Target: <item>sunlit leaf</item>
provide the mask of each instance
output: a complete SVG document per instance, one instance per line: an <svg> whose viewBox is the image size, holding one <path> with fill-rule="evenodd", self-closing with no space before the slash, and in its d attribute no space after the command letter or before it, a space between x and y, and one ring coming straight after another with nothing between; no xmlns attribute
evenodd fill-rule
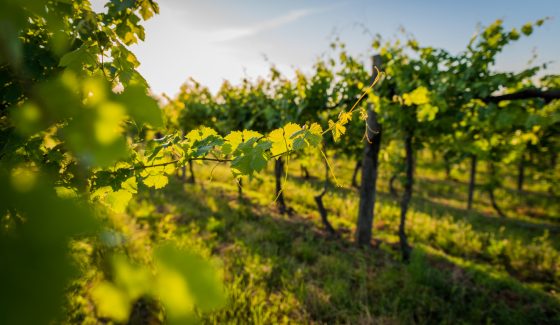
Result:
<svg viewBox="0 0 560 325"><path fill-rule="evenodd" d="M122 291L115 286L108 282L102 282L92 289L92 298L96 305L98 314L103 317L108 317L117 321L122 322L127 320L131 307L130 298Z"/></svg>
<svg viewBox="0 0 560 325"><path fill-rule="evenodd" d="M168 177L160 174L161 175L151 175L143 179L143 182L146 186L151 187L158 189L162 188L166 186L168 182Z"/></svg>
<svg viewBox="0 0 560 325"><path fill-rule="evenodd" d="M330 127L333 136L333 140L336 142L338 142L340 138L346 131L346 127L341 124L338 122L334 122L331 120L330 119L328 123L329 125L329 129Z"/></svg>
<svg viewBox="0 0 560 325"><path fill-rule="evenodd" d="M59 64L61 67L65 67L71 69L75 71L81 71L84 67L93 66L97 64L94 48L90 47L87 45L83 45L75 50L64 55L61 59Z"/></svg>
<svg viewBox="0 0 560 325"><path fill-rule="evenodd" d="M438 111L438 107L428 104L423 104L418 107L417 113L417 117L418 121L422 122L425 121L430 121L434 120Z"/></svg>
<svg viewBox="0 0 560 325"><path fill-rule="evenodd" d="M268 134L268 138L271 142L271 154L274 156L287 152L291 150L293 145L293 139L290 137L295 133L302 129L300 126L294 123L289 123L281 128L274 130Z"/></svg>
<svg viewBox="0 0 560 325"><path fill-rule="evenodd" d="M191 313L193 305L196 305L198 309L205 312L213 310L221 306L225 303L224 289L220 278L217 272L210 262L186 250L182 250L170 245L164 245L156 249L155 255L160 272L157 277L158 281L157 290L164 304L169 311L171 318L179 319Z"/></svg>
<svg viewBox="0 0 560 325"><path fill-rule="evenodd" d="M322 138L322 133L323 131L320 125L314 122L309 128L306 127L299 131L293 134L291 137L293 141L293 145L292 150L301 150L308 147L317 147L320 145Z"/></svg>
<svg viewBox="0 0 560 325"><path fill-rule="evenodd" d="M128 112L135 122L140 126L144 124L148 124L155 128L163 127L163 121L161 109L159 107L156 100L148 95L145 88L140 85L129 85L118 98L125 106Z"/></svg>
<svg viewBox="0 0 560 325"><path fill-rule="evenodd" d="M118 213L124 213L129 202L132 198L132 193L126 190L122 189L115 192L110 192L105 196L105 201L112 210Z"/></svg>
<svg viewBox="0 0 560 325"><path fill-rule="evenodd" d="M118 255L113 257L112 262L114 273L114 283L125 292L130 301L134 301L139 298L152 292L152 287L154 278L150 270L145 266L132 263L123 255Z"/></svg>
<svg viewBox="0 0 560 325"><path fill-rule="evenodd" d="M222 153L227 155L233 153L237 148L239 144L252 138L259 138L263 136L259 133L254 131L248 130L241 131L232 131L224 138L225 142L222 146Z"/></svg>
<svg viewBox="0 0 560 325"><path fill-rule="evenodd" d="M261 141L257 142L257 138L252 138L245 142L238 145L238 149L239 155L234 158L231 165L235 175L252 175L253 173L261 171L266 165L268 159L266 151L270 149L272 145L270 141Z"/></svg>
<svg viewBox="0 0 560 325"><path fill-rule="evenodd" d="M126 116L125 108L121 105L116 103L106 102L97 107L98 114L94 126L95 135L100 144L105 145L109 145L119 138L124 130L123 125Z"/></svg>
<svg viewBox="0 0 560 325"><path fill-rule="evenodd" d="M429 93L427 88L422 86L417 88L411 92L409 93L403 94L403 96L404 104L408 106L415 105L420 105L427 104L429 101L429 96L428 98Z"/></svg>

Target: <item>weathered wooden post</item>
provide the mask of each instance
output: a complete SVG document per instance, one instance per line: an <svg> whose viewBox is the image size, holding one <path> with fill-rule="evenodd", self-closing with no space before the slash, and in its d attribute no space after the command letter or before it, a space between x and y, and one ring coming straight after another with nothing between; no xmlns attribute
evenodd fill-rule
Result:
<svg viewBox="0 0 560 325"><path fill-rule="evenodd" d="M364 151L363 155L359 207L356 233L355 235L356 243L360 246L369 246L371 243L372 231L374 216L374 211L376 196L376 183L378 175L378 164L382 133L382 127L377 118L373 105L369 102L367 111L368 115L367 122L367 137L364 141ZM377 77L378 69L381 69L381 55L373 55L372 82Z"/></svg>

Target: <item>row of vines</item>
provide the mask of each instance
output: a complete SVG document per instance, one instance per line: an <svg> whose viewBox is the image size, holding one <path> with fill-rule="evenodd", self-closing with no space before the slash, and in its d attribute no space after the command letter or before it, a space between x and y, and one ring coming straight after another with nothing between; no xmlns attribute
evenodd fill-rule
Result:
<svg viewBox="0 0 560 325"><path fill-rule="evenodd" d="M296 160L308 175L306 161L318 160L325 163L324 190L315 196L325 229L334 236L337 230L329 223L324 195L337 180L328 155L334 153L356 162L356 176L361 167L360 206L355 241L365 247L371 243L378 163L381 151L395 182L401 183L401 214L399 234L404 261L409 259L410 251L405 230L407 210L413 194L415 154L424 147L441 154L450 166L468 158L472 161L471 194L475 187L476 166L484 161L488 166L489 176L482 181L499 215L504 215L493 196L502 176L530 168L550 185L549 191L557 194L558 175L555 158L560 148L559 76L534 77L544 67L536 67L513 73L492 71L496 57L508 44L528 35L545 20L507 31L500 20L484 29L458 54L420 45L407 34L405 42L375 39L372 48L377 54L374 69L348 53L341 42L333 43L331 57L317 61L311 73L296 71L295 78L287 78L273 67L267 79L245 80L236 86L226 81L216 94L192 80L184 84L176 97L157 99L149 93L149 86L137 70L140 63L128 47L146 38L141 23L159 12L158 4L151 0L111 0L105 13L94 12L88 0L7 0L0 6L0 200L0 324L44 324L58 316L67 284L77 274L69 252L83 241L97 241L107 276L90 289L99 317L124 323L141 297L159 300L169 322L183 323L224 305L224 290L219 273L208 261L171 242L142 245L143 259L138 259L124 246L115 245L126 226L115 221L109 215L125 213L129 202L140 191L163 188L175 173L196 182L192 164L199 162L228 163L242 193L243 181L264 170L273 161L276 184L273 200L281 213L291 213L288 195L282 191L289 164Z"/></svg>

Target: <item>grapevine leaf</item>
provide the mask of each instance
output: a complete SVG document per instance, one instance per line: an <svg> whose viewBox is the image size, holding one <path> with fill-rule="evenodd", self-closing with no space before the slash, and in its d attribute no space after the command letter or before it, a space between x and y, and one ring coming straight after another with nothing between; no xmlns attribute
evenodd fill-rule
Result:
<svg viewBox="0 0 560 325"><path fill-rule="evenodd" d="M66 127L60 130L60 134L65 141L65 145L73 152L78 159L88 166L98 166L105 167L113 164L127 155L127 149L126 140L121 136L117 136L120 132L121 127L119 123L110 122L111 130L105 129L103 126L104 121L109 121L112 115L121 121L124 116L117 112L118 115L113 114L116 112L109 112L111 107L119 107L117 106L104 106L102 108L93 110L83 110L80 115L71 120Z"/></svg>
<svg viewBox="0 0 560 325"><path fill-rule="evenodd" d="M131 193L136 194L138 190L138 185L136 179L136 177L131 177L126 180L126 181L122 183L122 189L123 189Z"/></svg>
<svg viewBox="0 0 560 325"><path fill-rule="evenodd" d="M531 23L526 23L528 24L523 25L521 29L522 33L527 36L529 36L533 31L533 27Z"/></svg>
<svg viewBox="0 0 560 325"><path fill-rule="evenodd" d="M299 125L293 123L289 123L282 128L274 130L269 134L268 139L271 141L272 145L270 150L272 155L275 156L292 150L293 140L291 136L302 129Z"/></svg>
<svg viewBox="0 0 560 325"><path fill-rule="evenodd" d="M151 187L158 189L162 188L166 186L168 182L168 177L164 175L160 174L155 174L157 175L151 175L143 179L143 182L146 186Z"/></svg>
<svg viewBox="0 0 560 325"><path fill-rule="evenodd" d="M417 114L417 120L421 122L428 121L433 121L435 118L438 111L438 107L428 104L423 104L418 107Z"/></svg>
<svg viewBox="0 0 560 325"><path fill-rule="evenodd" d="M429 103L429 96L428 98L429 93L427 88L422 86L421 86L412 91L413 92L403 94L403 96L404 104L408 106L417 105L421 105Z"/></svg>
<svg viewBox="0 0 560 325"><path fill-rule="evenodd" d="M228 134L225 138L225 142L221 149L223 154L227 155L234 153L237 148L239 144L252 138L259 138L263 135L255 131L247 130L242 131L233 131Z"/></svg>
<svg viewBox="0 0 560 325"><path fill-rule="evenodd" d="M204 156L210 152L213 148L221 146L224 142L224 139L218 135L216 131L208 127L204 127L199 129L190 131L186 137L186 141L190 148L190 156L195 157L200 157Z"/></svg>
<svg viewBox="0 0 560 325"><path fill-rule="evenodd" d="M233 153L237 148L239 144L243 142L243 137L242 132L238 131L233 131L228 134L224 139L225 139L225 143L223 144L221 149L223 154L227 155Z"/></svg>
<svg viewBox="0 0 560 325"><path fill-rule="evenodd" d="M293 150L299 150L303 149L307 147L314 147L318 146L321 142L322 138L322 129L320 125L314 122L309 128L305 128L297 132L292 135L293 143Z"/></svg>
<svg viewBox="0 0 560 325"><path fill-rule="evenodd" d="M343 125L347 124L350 120L351 122L352 117L352 113L350 112L344 112L344 111L339 114L338 122L342 125Z"/></svg>
<svg viewBox="0 0 560 325"><path fill-rule="evenodd" d="M107 317L120 322L123 322L127 320L131 306L130 299L127 295L118 288L109 282L103 281L93 288L91 294L100 316Z"/></svg>
<svg viewBox="0 0 560 325"><path fill-rule="evenodd" d="M185 323L185 319L192 315L195 304L202 312L208 312L220 307L226 302L223 285L217 271L210 262L188 251L182 250L170 245L165 245L157 248L155 252L155 258L158 271L154 285L154 294L160 298L168 313L170 320L175 323Z"/></svg>
<svg viewBox="0 0 560 325"><path fill-rule="evenodd" d="M163 127L163 122L162 113L155 99L148 95L144 87L140 85L129 85L118 98L126 107L130 115L136 123L140 126L144 124L148 124L155 128Z"/></svg>
<svg viewBox="0 0 560 325"><path fill-rule="evenodd" d="M118 213L124 213L129 202L132 198L132 193L126 190L122 189L117 191L108 193L105 198L105 203L114 211Z"/></svg>
<svg viewBox="0 0 560 325"><path fill-rule="evenodd" d="M83 45L76 50L67 53L60 59L59 66L68 68L75 71L81 71L83 67L88 66L95 66L97 63L96 56L96 52L91 48L85 45Z"/></svg>
<svg viewBox="0 0 560 325"><path fill-rule="evenodd" d="M340 123L338 122L334 122L331 120L329 120L328 125L329 123L329 128L330 128L333 135L333 139L335 142L339 142L338 141L342 135L346 132L346 127Z"/></svg>
<svg viewBox="0 0 560 325"><path fill-rule="evenodd" d="M123 255L117 255L112 258L112 264L115 284L124 291L131 300L135 300L142 296L151 292L151 286L153 282L153 277L149 269L145 266L132 263Z"/></svg>
<svg viewBox="0 0 560 325"><path fill-rule="evenodd" d="M270 141L262 141L257 143L257 138L252 138L238 146L237 151L239 155L233 159L231 165L235 175L253 175L254 172L258 172L264 169L268 160L267 158L266 151L270 149L272 145Z"/></svg>

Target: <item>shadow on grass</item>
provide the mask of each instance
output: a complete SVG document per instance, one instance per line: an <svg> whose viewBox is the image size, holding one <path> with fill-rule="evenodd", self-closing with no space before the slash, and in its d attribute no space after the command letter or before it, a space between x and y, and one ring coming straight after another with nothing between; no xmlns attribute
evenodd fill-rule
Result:
<svg viewBox="0 0 560 325"><path fill-rule="evenodd" d="M550 215L550 213L554 213L554 209L549 209L548 213L539 211L538 207L544 207L557 206L560 210L559 200L550 196L544 196L539 193L531 195L527 192L519 193L517 191L505 188L499 188L506 192L507 197L501 199L507 210L516 214L523 214L532 219L555 223L560 222L560 216L556 215ZM421 194L425 197L435 197L454 200L458 202L466 202L467 198L467 189L468 185L464 183L446 180L435 180L427 178L418 178L418 183L417 188L422 189ZM486 195L479 196L476 203L490 206L490 203ZM485 195L483 187L479 185L476 188L477 193Z"/></svg>
<svg viewBox="0 0 560 325"><path fill-rule="evenodd" d="M293 176L288 176L288 180L298 185L307 184L311 185L317 192L321 192L323 188L324 183L324 179L319 179L315 178L311 179L306 179L301 177ZM345 187L343 186L339 187L335 186L331 183L329 190L330 192L335 193L343 197L347 197L349 195L356 195L357 189L349 187Z"/></svg>
<svg viewBox="0 0 560 325"><path fill-rule="evenodd" d="M455 220L462 220L471 224L475 230L485 231L492 230L496 231L505 226L506 231L515 234L519 237L526 238L529 229L533 237L541 236L547 230L552 234L560 233L560 226L554 224L534 223L527 221L511 218L502 218L498 216L485 214L474 210L469 210L462 208L458 208L434 201L424 197L417 197L413 199L412 206L414 210L428 214L433 217L450 216Z"/></svg>
<svg viewBox="0 0 560 325"><path fill-rule="evenodd" d="M255 254L270 264L261 284L269 294L293 294L301 306L299 322L344 323L479 323L541 324L560 322L560 303L544 293L524 286L510 278L501 278L471 266L461 266L420 246L415 249L412 264L404 266L398 260L398 254L394 248L381 242L378 249L361 250L356 248L347 237L332 240L310 220L297 216L287 218L264 208L237 201L234 195L210 186L204 191L190 187L185 191L182 184L172 183L162 193L162 204L173 204L180 214L177 223L185 225L194 222L202 231L214 234L208 244L213 246L213 251L224 259L229 273L248 279L252 277L251 270L244 260ZM244 315L236 301L230 301L228 318ZM246 250L247 254L233 253L241 247Z"/></svg>

